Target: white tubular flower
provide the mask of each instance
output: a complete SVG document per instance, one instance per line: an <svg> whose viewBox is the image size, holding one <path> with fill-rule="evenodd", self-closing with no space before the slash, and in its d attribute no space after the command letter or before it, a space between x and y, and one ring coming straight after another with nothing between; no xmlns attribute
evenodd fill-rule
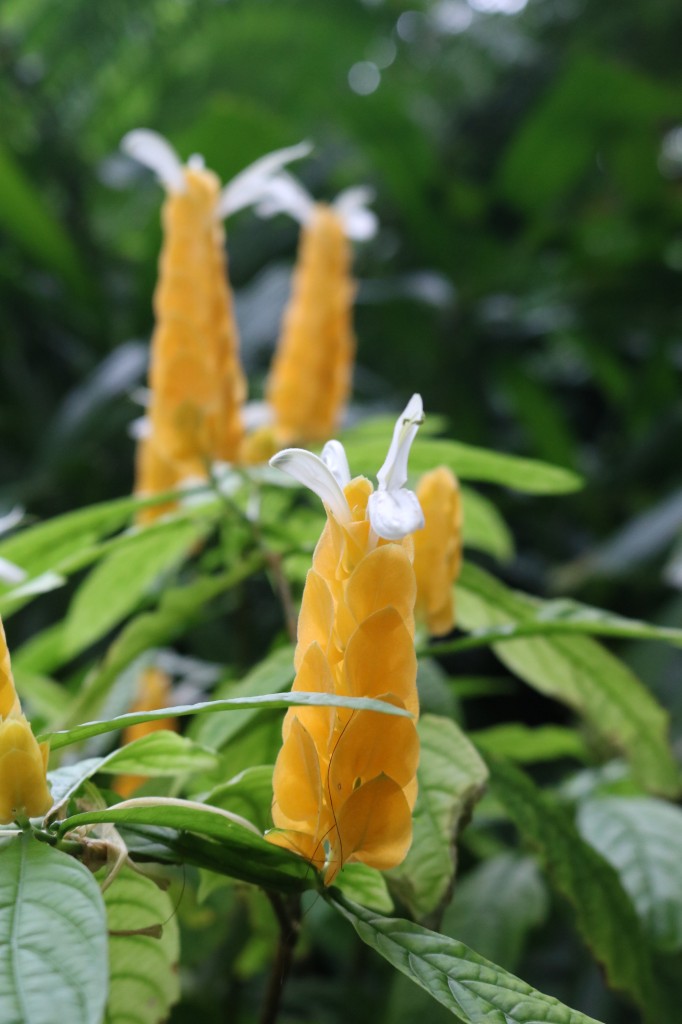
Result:
<svg viewBox="0 0 682 1024"><path fill-rule="evenodd" d="M424 516L416 494L403 486L407 480L407 462L411 446L424 417L421 397L415 393L397 421L387 456L377 475L378 489L370 495L367 504L367 515L375 536L392 541L399 540L424 526ZM351 481L346 453L340 441L330 441L324 447L321 458L306 450L297 448L284 449L270 460L270 465L283 471L307 487L320 498L337 521L343 525L351 522L352 514L343 490Z"/></svg>
<svg viewBox="0 0 682 1024"><path fill-rule="evenodd" d="M127 133L121 141L121 149L130 157L155 172L161 183L172 192L186 192L186 186L183 165L177 153L166 139L157 132L147 129L137 129Z"/></svg>
<svg viewBox="0 0 682 1024"><path fill-rule="evenodd" d="M261 198L255 210L260 216L269 217L284 213L289 215L303 226L310 224L317 204L301 183L285 170L272 177L266 186ZM366 241L375 236L378 228L378 219L375 213L368 208L375 196L374 190L366 186L355 186L341 192L330 206L341 222L346 237L356 241Z"/></svg>
<svg viewBox="0 0 682 1024"><path fill-rule="evenodd" d="M282 173L285 165L308 155L312 149L312 143L303 142L294 146L276 150L257 160L242 171L223 188L218 205L217 213L219 217L223 218L244 208L254 204L266 197L273 181Z"/></svg>

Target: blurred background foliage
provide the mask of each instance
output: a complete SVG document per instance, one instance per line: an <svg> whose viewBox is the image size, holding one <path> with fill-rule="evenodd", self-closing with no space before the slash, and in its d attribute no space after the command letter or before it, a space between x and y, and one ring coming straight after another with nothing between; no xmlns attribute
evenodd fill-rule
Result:
<svg viewBox="0 0 682 1024"><path fill-rule="evenodd" d="M316 152L298 171L315 196L328 199L350 184L374 185L381 232L358 250L356 408L396 409L414 389L422 392L428 412L446 415L453 438L552 461L582 472L588 486L578 495L547 500L492 491L518 540L518 556L503 571L509 581L540 593L564 592L638 617L678 624L682 578L682 473L679 468L682 271L682 8L672 0L650 0L645 7L612 0L210 0L59 0L3 0L0 16L0 280L1 326L0 512L20 503L38 517L127 493L132 485L133 445L127 427L139 414L135 391L144 384L158 248L161 191L151 177L118 153L123 133L141 125L164 132L183 157L199 151L224 181L265 151L308 138ZM267 223L244 211L228 223L230 267L252 396L259 397L287 294L297 228L283 218ZM680 656L673 648L631 646L624 655L681 721ZM559 953L539 944L525 976L567 999ZM495 664L479 654L461 666L480 675ZM572 985L597 985L595 970Z"/></svg>

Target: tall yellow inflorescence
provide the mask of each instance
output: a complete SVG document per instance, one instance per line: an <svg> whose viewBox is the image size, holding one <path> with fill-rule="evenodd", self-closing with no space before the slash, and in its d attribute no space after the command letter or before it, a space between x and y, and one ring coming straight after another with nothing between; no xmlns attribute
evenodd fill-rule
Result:
<svg viewBox="0 0 682 1024"><path fill-rule="evenodd" d="M451 631L455 624L455 608L453 585L460 571L462 552L462 514L460 492L456 476L446 467L441 466L423 475L415 490L424 514L425 527L414 535L414 566L417 582L416 618L424 623L431 636L441 636Z"/></svg>
<svg viewBox="0 0 682 1024"><path fill-rule="evenodd" d="M238 335L230 290L227 281L223 226L217 212L221 185L212 171L186 166L183 171L184 189L169 189L163 210L163 245L159 263L159 278L154 297L155 327L151 344L149 381L151 392L147 435L142 439L135 490L140 495L160 493L188 478L206 478L208 465L211 460L235 461L243 436L241 413L247 387L239 359ZM140 521L149 521L166 511L164 507L154 506L142 511Z"/></svg>
<svg viewBox="0 0 682 1024"><path fill-rule="evenodd" d="M266 396L273 412L276 445L325 440L336 430L351 389L355 342L352 325L352 308L356 287L351 277L351 248L341 216L330 205L314 204L308 221L302 228L290 302L285 312L282 331L273 362L266 390Z"/></svg>
<svg viewBox="0 0 682 1024"><path fill-rule="evenodd" d="M377 493L368 479L359 477L346 483L334 510L326 501L328 521L316 548L305 585L298 627L293 690L353 697L380 698L408 711L412 717L391 716L372 711L315 707L292 707L284 718L282 747L274 771L273 831L268 834L269 841L293 850L323 872L324 883L330 884L344 864L358 861L384 871L403 861L412 839L412 811L417 794L418 736L415 723L418 713L413 612L416 594L411 531L422 522L417 502L411 500L407 519L395 505L386 519L396 539L382 538L376 499L392 505L396 490L381 484ZM401 516L406 528L395 528Z"/></svg>
<svg viewBox="0 0 682 1024"><path fill-rule="evenodd" d="M29 723L22 712L14 684L4 630L0 621L0 824L9 824L14 821L45 814L53 803L46 780L47 762L49 750L47 743L38 745Z"/></svg>

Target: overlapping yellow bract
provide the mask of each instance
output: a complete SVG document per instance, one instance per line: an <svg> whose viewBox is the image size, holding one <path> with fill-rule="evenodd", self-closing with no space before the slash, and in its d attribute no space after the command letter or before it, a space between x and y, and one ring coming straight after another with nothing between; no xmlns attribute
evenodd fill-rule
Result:
<svg viewBox="0 0 682 1024"><path fill-rule="evenodd" d="M169 706L171 693L171 680L165 672L156 667L149 667L141 672L136 699L129 712L134 713L159 710ZM177 718L170 716L166 718L130 725L124 730L121 741L122 746L149 734L162 730L170 730L177 731ZM121 775L116 777L112 788L123 797L129 797L145 780L145 776L131 775Z"/></svg>
<svg viewBox="0 0 682 1024"><path fill-rule="evenodd" d="M38 744L34 736L29 723L22 712L12 676L9 653L3 627L0 621L0 824L9 824L18 819L43 815L53 805L46 778L47 764L49 750L48 743Z"/></svg>
<svg viewBox="0 0 682 1024"><path fill-rule="evenodd" d="M163 245L159 263L159 277L154 297L156 324L152 339L149 381L151 392L147 434L142 440L137 462L136 494L153 495L172 488L188 477L206 479L208 463L213 460L236 461L243 437L242 408L247 387L239 358L238 334L226 271L223 225L216 212L221 188L218 178L209 170L184 167L185 191L170 191L163 207ZM143 522L155 519L168 509L156 506L141 511L139 519Z"/></svg>
<svg viewBox="0 0 682 1024"><path fill-rule="evenodd" d="M345 863L356 861L384 870L403 861L412 839L412 812L417 792L416 775L419 747L415 718L389 716L376 712L316 707L291 708L284 719L282 747L275 766L273 818L276 829L267 835L270 841L299 853L323 873L325 884L330 884ZM361 476L346 485L345 494L352 512L352 522L342 526L331 513L317 546L305 587L299 620L294 690L385 699L418 715L413 611L416 593L411 538L392 542L375 538L367 516L367 503L373 485Z"/></svg>
<svg viewBox="0 0 682 1024"><path fill-rule="evenodd" d="M285 313L282 331L265 393L274 415L273 433L277 447L294 443L324 440L334 434L350 393L355 346L352 324L352 306L356 288L351 277L351 248L341 217L331 206L316 203L309 221L302 229L291 299Z"/></svg>
<svg viewBox="0 0 682 1024"><path fill-rule="evenodd" d="M462 551L461 537L462 517L460 493L458 483L454 475L447 467L441 466L423 475L416 489L416 493L424 514L425 526L414 534L414 567L417 583L416 617L425 623L429 633L434 636L441 636L453 629L455 622L453 584L460 571Z"/></svg>

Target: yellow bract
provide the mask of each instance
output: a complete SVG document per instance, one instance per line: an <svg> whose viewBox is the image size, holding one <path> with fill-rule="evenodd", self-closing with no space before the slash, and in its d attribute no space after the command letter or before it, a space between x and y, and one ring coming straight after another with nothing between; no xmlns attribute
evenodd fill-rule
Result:
<svg viewBox="0 0 682 1024"><path fill-rule="evenodd" d="M461 562L461 540L462 518L460 494L456 478L448 468L442 466L424 474L415 490L425 517L425 527L414 534L414 567L417 583L416 617L425 622L430 635L441 636L453 629L455 622L453 584L459 573Z"/></svg>
<svg viewBox="0 0 682 1024"><path fill-rule="evenodd" d="M221 188L217 177L206 169L184 168L185 191L171 191L165 201L162 215L164 238L159 265L159 277L154 299L156 325L151 342L149 432L142 442L137 464L136 494L153 495L177 486L185 477L206 478L208 463L214 459L236 461L243 436L242 407L247 389L238 354L239 342L230 289L227 282L223 226L216 212ZM139 513L141 522L152 520L168 509L156 505Z"/></svg>
<svg viewBox="0 0 682 1024"><path fill-rule="evenodd" d="M352 327L352 309L355 287L350 275L351 249L341 217L329 206L316 203L310 220L302 230L291 300L285 313L282 332L275 355L267 387L267 397L274 414L274 432L278 445L326 439L334 433L350 392L355 343Z"/></svg>
<svg viewBox="0 0 682 1024"><path fill-rule="evenodd" d="M415 719L384 715L377 712L316 707L291 708L284 719L282 747L275 766L273 818L276 829L267 835L270 841L300 854L322 871L325 884L330 884L345 863L358 861L383 870L401 863L411 843L419 745ZM355 478L344 490L353 519L342 525L330 514L314 555L305 586L299 622L293 690L381 698L418 715L413 610L416 592L411 538L389 542L373 535L367 515L367 502L373 487L367 479Z"/></svg>
<svg viewBox="0 0 682 1024"><path fill-rule="evenodd" d="M49 750L48 744L37 744L29 723L21 711L12 676L9 653L2 624L0 622L0 824L9 824L17 819L44 815L53 803L46 780L47 762Z"/></svg>

